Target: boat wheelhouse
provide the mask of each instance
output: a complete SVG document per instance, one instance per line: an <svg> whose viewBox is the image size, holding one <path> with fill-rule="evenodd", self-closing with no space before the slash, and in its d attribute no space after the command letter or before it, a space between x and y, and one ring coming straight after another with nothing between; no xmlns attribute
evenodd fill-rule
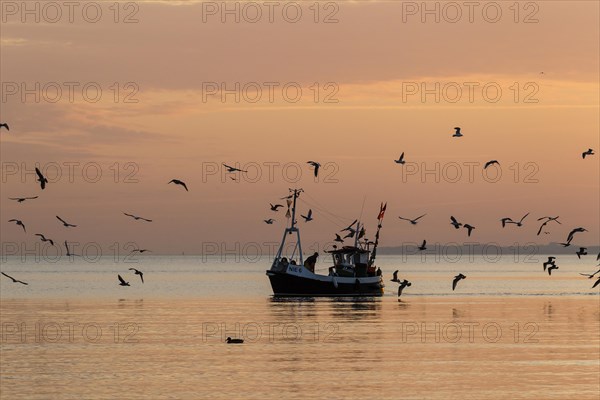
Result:
<svg viewBox="0 0 600 400"><path fill-rule="evenodd" d="M275 296L295 296L299 297L308 296L349 296L353 297L372 296L382 296L384 289L383 277L374 264L381 221L380 217L375 243L366 241L360 243L361 231L364 235L364 229L359 220L349 227L354 231L355 246L346 246L327 251L332 257L332 265L328 270L328 275L316 273L314 265L318 252L304 260L301 244L299 229L296 225L295 215L296 211L296 201L303 189L290 189L293 205L291 211L291 225L285 229L281 244L270 268L266 273L269 278ZM295 239L291 244L287 236L291 236ZM371 251L371 244L375 245ZM352 228L355 223L357 228Z"/></svg>

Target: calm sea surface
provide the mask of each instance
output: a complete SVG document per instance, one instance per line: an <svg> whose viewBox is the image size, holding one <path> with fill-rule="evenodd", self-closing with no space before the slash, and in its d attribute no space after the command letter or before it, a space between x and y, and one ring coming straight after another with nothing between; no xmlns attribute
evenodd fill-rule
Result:
<svg viewBox="0 0 600 400"><path fill-rule="evenodd" d="M265 272L271 260L236 259L232 256L222 258L139 256L137 263L116 262L108 257L93 263L79 260L50 263L9 257L2 259L1 270L30 284L24 287L0 276L0 399L14 399L488 399L598 399L600 391L600 289L590 289L594 281L578 274L597 271L595 257L558 256L559 268L549 277L540 264L545 257L517 262L510 256L494 262L480 258L453 263L443 260L382 256L377 259L386 280L386 295L376 299L274 299ZM412 282L398 303L395 283L388 281L396 268L400 277ZM468 277L451 291L452 277L461 272ZM226 336L246 339L243 345L225 345ZM131 266L143 270L145 283L127 269ZM117 273L130 282L131 287L118 286ZM327 264L321 260L316 269L326 270Z"/></svg>

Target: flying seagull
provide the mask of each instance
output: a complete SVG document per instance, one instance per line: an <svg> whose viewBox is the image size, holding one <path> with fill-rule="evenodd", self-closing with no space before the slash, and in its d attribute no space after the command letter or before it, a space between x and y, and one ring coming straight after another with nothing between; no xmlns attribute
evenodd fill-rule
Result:
<svg viewBox="0 0 600 400"><path fill-rule="evenodd" d="M547 271L550 276L551 276L551 271L556 269L560 269L559 268L557 265L553 264L552 265L548 267Z"/></svg>
<svg viewBox="0 0 600 400"><path fill-rule="evenodd" d="M65 240L64 244L66 249L66 256L68 257L75 256L79 256L76 254L72 254L70 253L67 241Z"/></svg>
<svg viewBox="0 0 600 400"><path fill-rule="evenodd" d="M354 224L355 224L359 221L355 219L349 226L341 230L340 232L347 231L349 231L353 229Z"/></svg>
<svg viewBox="0 0 600 400"><path fill-rule="evenodd" d="M148 222L152 222L152 220L137 216L123 212L123 214L132 218L136 220L142 220Z"/></svg>
<svg viewBox="0 0 600 400"><path fill-rule="evenodd" d="M579 251L576 252L577 255L580 260L581 256L581 255L585 255L589 254L587 252L587 248L583 247L580 247Z"/></svg>
<svg viewBox="0 0 600 400"><path fill-rule="evenodd" d="M264 223L271 225L269 224L274 224L272 223L276 221L273 219L268 219L263 221L266 222Z"/></svg>
<svg viewBox="0 0 600 400"><path fill-rule="evenodd" d="M472 230L476 228L475 227L468 224L465 224L462 226L468 230L468 235L470 238Z"/></svg>
<svg viewBox="0 0 600 400"><path fill-rule="evenodd" d="M35 236L39 236L40 237L42 242L50 242L51 245L54 246L54 243L52 239L48 239L42 234L35 234Z"/></svg>
<svg viewBox="0 0 600 400"><path fill-rule="evenodd" d="M177 185L180 185L184 187L187 192L188 190L187 185L182 181L177 179L173 179L167 184L173 183Z"/></svg>
<svg viewBox="0 0 600 400"><path fill-rule="evenodd" d="M458 282L463 279L466 279L466 276L461 273L458 274L458 275L454 277L452 284L452 288L454 292Z"/></svg>
<svg viewBox="0 0 600 400"><path fill-rule="evenodd" d="M279 204L272 205L274 204L270 203L269 202L270 206L270 209L273 211L278 211L278 208L283 207L283 205Z"/></svg>
<svg viewBox="0 0 600 400"><path fill-rule="evenodd" d="M490 166L494 164L500 165L498 161L496 160L493 160L489 161L485 164L484 169L486 169Z"/></svg>
<svg viewBox="0 0 600 400"><path fill-rule="evenodd" d="M455 131L455 134L454 132L453 137L461 137L464 135L461 132L461 128L459 127L454 127Z"/></svg>
<svg viewBox="0 0 600 400"><path fill-rule="evenodd" d="M16 279L11 276L10 276L3 272L1 272L1 274L7 277L13 281L13 283L20 283L24 285L28 285L28 283Z"/></svg>
<svg viewBox="0 0 600 400"><path fill-rule="evenodd" d="M35 169L37 176L37 180L40 184L41 189L44 190L48 181L44 176L40 170L36 167Z"/></svg>
<svg viewBox="0 0 600 400"><path fill-rule="evenodd" d="M7 129L8 132L10 129L8 124L6 123L0 123L0 130L3 127Z"/></svg>
<svg viewBox="0 0 600 400"><path fill-rule="evenodd" d="M144 283L143 274L142 272L134 268L130 268L128 269L134 271L135 274L140 276L142 283Z"/></svg>
<svg viewBox="0 0 600 400"><path fill-rule="evenodd" d="M237 172L235 171L243 172L247 172L247 170L242 170L228 165L224 163L222 165L226 167L228 172Z"/></svg>
<svg viewBox="0 0 600 400"><path fill-rule="evenodd" d="M592 274L588 274L580 273L580 275L586 276L589 278L587 279L592 279L596 274L600 273L600 268L599 270Z"/></svg>
<svg viewBox="0 0 600 400"><path fill-rule="evenodd" d="M568 242L565 243L558 243L560 244L564 247L569 247L570 245L570 241L571 243L572 238L566 241Z"/></svg>
<svg viewBox="0 0 600 400"><path fill-rule="evenodd" d="M132 253L137 252L142 253L147 252L151 252L150 250L146 249L135 249L130 252Z"/></svg>
<svg viewBox="0 0 600 400"><path fill-rule="evenodd" d="M309 211L307 215L308 216L301 215L301 217L305 219L305 222L309 222L313 220L312 215L312 209L309 209Z"/></svg>
<svg viewBox="0 0 600 400"><path fill-rule="evenodd" d="M547 220L543 222L538 231L537 235L539 236L542 231L542 230L549 222L553 221L559 224L561 224L560 221L558 221L559 216L555 217L543 217L538 219L538 221L545 219Z"/></svg>
<svg viewBox="0 0 600 400"><path fill-rule="evenodd" d="M578 228L573 229L569 234L567 239L569 243L573 238L575 233L586 232L588 231L586 229L582 227L578 227Z"/></svg>
<svg viewBox="0 0 600 400"><path fill-rule="evenodd" d="M404 152L403 151L398 160L394 160L395 163L400 164L405 164L404 156Z"/></svg>
<svg viewBox="0 0 600 400"><path fill-rule="evenodd" d="M455 229L459 229L462 225L462 223L459 223L452 215L450 218L452 222L451 221L451 225L453 225Z"/></svg>
<svg viewBox="0 0 600 400"><path fill-rule="evenodd" d="M77 225L75 225L68 223L60 217L57 214L56 218L63 223L64 227L77 227Z"/></svg>
<svg viewBox="0 0 600 400"><path fill-rule="evenodd" d="M17 226L18 225L22 227L25 233L26 233L26 229L25 226L21 220L13 219L12 219L7 222L15 222Z"/></svg>
<svg viewBox="0 0 600 400"><path fill-rule="evenodd" d="M122 286L130 286L129 282L127 282L122 278L120 274L118 274L118 280L120 281L119 285Z"/></svg>
<svg viewBox="0 0 600 400"><path fill-rule="evenodd" d="M398 297L399 299L401 295L404 288L412 285L408 280L404 279L403 281L399 282L398 293Z"/></svg>
<svg viewBox="0 0 600 400"><path fill-rule="evenodd" d="M334 241L337 242L343 243L344 241L340 236L339 234L335 234L336 237Z"/></svg>
<svg viewBox="0 0 600 400"><path fill-rule="evenodd" d="M242 339L232 339L231 337L227 337L226 342L226 343L231 344L243 344L244 342L244 340Z"/></svg>
<svg viewBox="0 0 600 400"><path fill-rule="evenodd" d="M397 270L393 272L393 278L390 280L393 282L401 282L398 279L397 275L398 275L399 270Z"/></svg>
<svg viewBox="0 0 600 400"><path fill-rule="evenodd" d="M514 224L521 228L523 221L530 213L529 212L523 216L518 222L513 221L511 220L506 222L509 223Z"/></svg>
<svg viewBox="0 0 600 400"><path fill-rule="evenodd" d="M586 157L586 156L590 155L594 155L593 148L592 150L591 148L586 151L582 153L582 158L585 159Z"/></svg>
<svg viewBox="0 0 600 400"><path fill-rule="evenodd" d="M549 256L547 261L543 263L544 272L545 271L546 271L548 265L555 265L555 261L556 257L552 256Z"/></svg>
<svg viewBox="0 0 600 400"><path fill-rule="evenodd" d="M507 222L513 222L513 220L511 218L507 217L506 218L502 218L501 221L503 229L505 227Z"/></svg>
<svg viewBox="0 0 600 400"><path fill-rule="evenodd" d="M316 177L318 176L318 172L321 165L320 163L313 161L308 161L307 164L309 164L314 167L314 176Z"/></svg>
<svg viewBox="0 0 600 400"><path fill-rule="evenodd" d="M423 240L423 243L417 248L421 251L423 251L427 249L426 246L426 240Z"/></svg>
<svg viewBox="0 0 600 400"><path fill-rule="evenodd" d="M399 219L409 221L412 225L416 225L419 219L427 215L425 214L422 215L416 218L412 219L402 217L398 217Z"/></svg>
<svg viewBox="0 0 600 400"><path fill-rule="evenodd" d="M354 229L350 229L349 233L344 236L343 239L348 238L353 238L356 233L356 230Z"/></svg>
<svg viewBox="0 0 600 400"><path fill-rule="evenodd" d="M599 285L600 283L600 276L596 281L592 287L592 289Z"/></svg>
<svg viewBox="0 0 600 400"><path fill-rule="evenodd" d="M21 203L27 200L37 199L38 197L39 196L35 196L33 197L25 197L13 198L9 198L10 200L14 200L18 202L19 203Z"/></svg>

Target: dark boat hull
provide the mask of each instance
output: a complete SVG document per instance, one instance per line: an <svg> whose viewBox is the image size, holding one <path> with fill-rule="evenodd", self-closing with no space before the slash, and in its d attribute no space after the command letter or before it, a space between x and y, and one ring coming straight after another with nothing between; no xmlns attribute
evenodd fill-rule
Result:
<svg viewBox="0 0 600 400"><path fill-rule="evenodd" d="M288 296L297 297L301 296L320 297L339 297L337 296L350 297L383 296L383 284L379 281L359 284L338 282L337 287L330 282L298 276L281 272L267 271L268 276L275 296Z"/></svg>

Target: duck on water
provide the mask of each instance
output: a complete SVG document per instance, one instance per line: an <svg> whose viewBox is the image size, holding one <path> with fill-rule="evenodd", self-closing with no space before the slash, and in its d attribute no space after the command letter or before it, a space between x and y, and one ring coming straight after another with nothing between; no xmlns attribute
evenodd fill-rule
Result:
<svg viewBox="0 0 600 400"><path fill-rule="evenodd" d="M382 203L378 217L378 226L375 242L360 243L362 235L356 234L354 246L345 246L326 252L332 256L332 264L327 275L315 273L314 267L319 254L315 253L304 261L303 257L299 229L296 225L296 201L303 191L302 189L290 189L293 200L291 225L285 229L280 246L270 268L266 273L269 278L275 296L288 296L292 297L341 296L359 297L368 296L382 296L384 289L383 278L381 272L374 264L381 225L385 211L385 207ZM355 221L356 227L353 229L357 232L364 232L360 221ZM290 236L296 241L291 245L286 246L286 239ZM283 250L291 248L291 254L285 255Z"/></svg>

